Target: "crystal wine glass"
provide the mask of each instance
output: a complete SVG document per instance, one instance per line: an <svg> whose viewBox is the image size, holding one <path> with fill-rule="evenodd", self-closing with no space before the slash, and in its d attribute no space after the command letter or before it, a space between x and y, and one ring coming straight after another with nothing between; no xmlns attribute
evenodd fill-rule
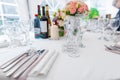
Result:
<svg viewBox="0 0 120 80"><path fill-rule="evenodd" d="M115 41L115 45L118 41L117 37L118 39L118 35L119 36L117 32L117 30L120 25L120 19L118 18L112 18L111 20L110 18L110 23L109 24L111 27L113 31L113 37L112 35L113 41L114 43ZM117 38L115 38L116 36Z"/></svg>
<svg viewBox="0 0 120 80"><path fill-rule="evenodd" d="M120 20L116 18L114 18L110 19L110 21L109 25L110 25L114 32L115 35L116 31L120 25Z"/></svg>

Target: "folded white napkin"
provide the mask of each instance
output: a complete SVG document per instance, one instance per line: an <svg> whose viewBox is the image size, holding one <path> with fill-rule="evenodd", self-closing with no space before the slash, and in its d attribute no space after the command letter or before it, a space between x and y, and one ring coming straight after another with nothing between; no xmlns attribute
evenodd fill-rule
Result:
<svg viewBox="0 0 120 80"><path fill-rule="evenodd" d="M44 57L38 64L39 65L35 65L37 66L27 75L30 77L34 77L42 75L46 75L51 67L56 58L58 54L58 52L57 54L55 50L52 51L49 51Z"/></svg>
<svg viewBox="0 0 120 80"><path fill-rule="evenodd" d="M55 61L58 55L58 53L55 53L50 59L43 69L40 71L38 75L42 75L43 76L47 75L47 74Z"/></svg>

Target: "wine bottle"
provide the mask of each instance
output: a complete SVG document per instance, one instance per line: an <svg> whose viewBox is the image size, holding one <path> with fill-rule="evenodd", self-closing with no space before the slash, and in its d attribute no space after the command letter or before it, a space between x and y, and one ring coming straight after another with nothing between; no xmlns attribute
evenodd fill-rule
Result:
<svg viewBox="0 0 120 80"><path fill-rule="evenodd" d="M48 19L48 28L49 32L48 35L50 38L50 32L51 20L49 14L49 8L47 4L46 6L46 16Z"/></svg>
<svg viewBox="0 0 120 80"><path fill-rule="evenodd" d="M41 12L40 5L37 5L38 11L37 9L38 13L38 17L40 20L41 16Z"/></svg>
<svg viewBox="0 0 120 80"><path fill-rule="evenodd" d="M40 23L41 31L41 38L48 38L48 31L49 33L48 28L48 19L45 15L45 6L42 6L42 15L40 19Z"/></svg>
<svg viewBox="0 0 120 80"><path fill-rule="evenodd" d="M40 38L40 19L38 18L38 14L35 14L34 22L34 26L35 38Z"/></svg>

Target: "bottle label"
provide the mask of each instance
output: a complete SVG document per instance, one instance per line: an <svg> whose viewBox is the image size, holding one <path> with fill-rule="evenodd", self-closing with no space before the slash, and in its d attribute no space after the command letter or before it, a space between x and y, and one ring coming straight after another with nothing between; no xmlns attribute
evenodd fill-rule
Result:
<svg viewBox="0 0 120 80"><path fill-rule="evenodd" d="M40 21L41 27L41 32L47 32L47 21Z"/></svg>
<svg viewBox="0 0 120 80"><path fill-rule="evenodd" d="M35 34L40 34L40 28L35 28L34 31L35 29Z"/></svg>

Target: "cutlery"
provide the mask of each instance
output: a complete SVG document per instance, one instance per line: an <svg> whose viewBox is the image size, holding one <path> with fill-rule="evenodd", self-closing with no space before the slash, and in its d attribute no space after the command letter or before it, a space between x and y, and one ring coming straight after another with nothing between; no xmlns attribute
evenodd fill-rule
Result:
<svg viewBox="0 0 120 80"><path fill-rule="evenodd" d="M42 58L47 52L45 52L45 49L42 50L38 50L38 52L37 52L38 54L36 54L37 55L32 58L32 59L30 59L31 60L26 63L23 66L19 68L19 70L13 75L13 78L18 78L20 75L24 74L25 77L28 74L28 71L30 72L31 71L32 66L35 66L38 62L36 62L38 58L38 60L41 60ZM27 72L24 74L25 71ZM21 80L23 80L22 78ZM39 56L41 56L39 57ZM45 52L45 53L44 52ZM44 53L44 54L43 54ZM34 63L35 62L35 63ZM28 69L28 70L27 69ZM20 70L20 71L19 71Z"/></svg>
<svg viewBox="0 0 120 80"><path fill-rule="evenodd" d="M106 45L103 45L109 50L114 50L111 48Z"/></svg>
<svg viewBox="0 0 120 80"><path fill-rule="evenodd" d="M1 69L3 69L7 67L16 61L18 61L18 62L21 61L21 59L19 60L19 58L23 57L23 56L29 56L31 53L34 53L35 51L34 49L30 49L27 51L25 53L21 54L14 58L11 59L11 60L8 61L2 65L0 66ZM18 60L19 60L19 61Z"/></svg>
<svg viewBox="0 0 120 80"><path fill-rule="evenodd" d="M1 69L5 68L11 64L15 61L19 59L21 57L27 54L28 53L24 53L21 55L16 56L18 57L13 58L5 63L0 67Z"/></svg>
<svg viewBox="0 0 120 80"><path fill-rule="evenodd" d="M36 55L32 57L29 61L24 64L19 68L17 68L17 71L15 73L14 78L16 78L20 75L31 65L32 65L32 64L38 57L38 55ZM7 74L8 76L10 75L8 74Z"/></svg>
<svg viewBox="0 0 120 80"><path fill-rule="evenodd" d="M120 50L119 50L114 47L109 47L105 45L104 45L107 49L106 50L110 52L115 53L120 55Z"/></svg>
<svg viewBox="0 0 120 80"><path fill-rule="evenodd" d="M23 55L23 56L19 58L15 61L3 69L1 70L4 72L8 71L9 70L15 66L16 65L27 56L25 55Z"/></svg>
<svg viewBox="0 0 120 80"><path fill-rule="evenodd" d="M9 70L6 74L6 76L10 76L16 72L21 66L22 68L22 64L23 65L33 57L36 55L34 54L25 58L21 61L18 63L16 63L18 64L13 67L11 67L13 68Z"/></svg>

